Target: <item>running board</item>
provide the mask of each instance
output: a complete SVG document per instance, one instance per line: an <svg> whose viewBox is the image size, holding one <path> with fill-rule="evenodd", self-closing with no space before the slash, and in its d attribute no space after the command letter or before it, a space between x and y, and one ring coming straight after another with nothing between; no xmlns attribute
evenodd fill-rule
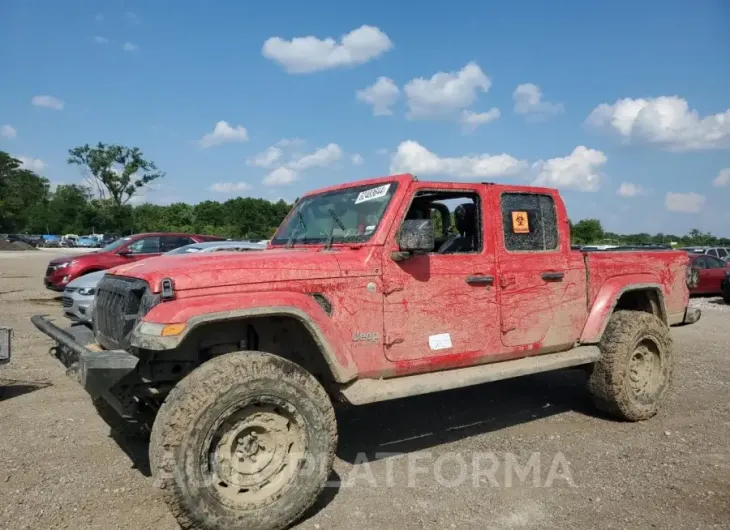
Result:
<svg viewBox="0 0 730 530"><path fill-rule="evenodd" d="M463 368L385 379L362 379L341 390L343 397L353 405L358 405L459 388L549 371L595 363L600 357L600 349L596 346L582 346L564 352L541 355Z"/></svg>

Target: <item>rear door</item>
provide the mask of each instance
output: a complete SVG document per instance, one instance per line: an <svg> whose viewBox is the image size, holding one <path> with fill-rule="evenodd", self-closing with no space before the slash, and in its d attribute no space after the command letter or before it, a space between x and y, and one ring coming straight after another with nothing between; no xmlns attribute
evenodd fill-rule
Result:
<svg viewBox="0 0 730 530"><path fill-rule="evenodd" d="M722 291L721 286L722 282L725 277L727 263L715 257L709 255L698 258L697 262L702 259L704 262L704 269L700 270L700 280L702 291L709 294L718 293Z"/></svg>
<svg viewBox="0 0 730 530"><path fill-rule="evenodd" d="M187 245L195 243L195 241L189 237L185 236L160 236L160 252L165 253Z"/></svg>
<svg viewBox="0 0 730 530"><path fill-rule="evenodd" d="M570 250L570 238L565 210L560 197L549 189L540 194L505 190L495 187L493 203L494 225L500 236L497 245L500 306L500 327L502 344L509 350L529 348L533 352L570 345L577 339L587 311L585 300L585 266L581 254Z"/></svg>

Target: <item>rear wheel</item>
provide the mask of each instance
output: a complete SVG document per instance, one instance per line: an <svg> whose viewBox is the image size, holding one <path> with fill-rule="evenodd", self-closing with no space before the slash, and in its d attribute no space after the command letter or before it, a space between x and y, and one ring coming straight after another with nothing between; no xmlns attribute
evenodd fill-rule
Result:
<svg viewBox="0 0 730 530"><path fill-rule="evenodd" d="M330 399L322 386L302 367L280 357L256 352L234 352L214 358L192 372L175 387L161 407L153 427L150 448L150 463L158 485L171 511L183 528L220 529L224 528L277 529L290 525L310 507L324 488L331 469L337 442L336 420Z"/></svg>
<svg viewBox="0 0 730 530"><path fill-rule="evenodd" d="M597 407L603 411L628 421L641 421L652 417L657 413L658 408L670 385L673 370L672 343L668 327L655 315L639 311L617 311L611 317L599 345L603 356L594 366L588 382L588 386Z"/></svg>

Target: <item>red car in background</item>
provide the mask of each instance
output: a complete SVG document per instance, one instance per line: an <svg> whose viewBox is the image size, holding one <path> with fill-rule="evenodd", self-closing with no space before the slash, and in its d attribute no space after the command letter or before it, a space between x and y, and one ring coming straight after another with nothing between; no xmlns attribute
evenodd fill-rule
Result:
<svg viewBox="0 0 730 530"><path fill-rule="evenodd" d="M121 238L101 249L87 254L72 255L54 259L50 261L45 274L44 281L46 288L56 291L63 291L68 283L78 277L88 273L112 268L132 262L157 256L185 245L202 242L224 240L225 238L213 236L176 233L143 233Z"/></svg>
<svg viewBox="0 0 730 530"><path fill-rule="evenodd" d="M706 254L689 254L691 268L697 270L699 274L699 281L696 287L690 289L690 294L721 294L723 282L726 276L726 271L730 270L730 263Z"/></svg>

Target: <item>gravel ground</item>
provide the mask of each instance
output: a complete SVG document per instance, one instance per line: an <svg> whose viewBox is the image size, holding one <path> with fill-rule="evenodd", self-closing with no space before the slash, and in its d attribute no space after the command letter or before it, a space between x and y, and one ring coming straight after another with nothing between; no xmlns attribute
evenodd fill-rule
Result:
<svg viewBox="0 0 730 530"><path fill-rule="evenodd" d="M339 528L399 529L486 528L730 528L730 332L728 308L717 299L692 300L704 310L701 321L692 326L673 328L676 350L675 386L659 416L639 424L620 423L597 415L589 405L578 371L547 374L438 394L340 411L340 447L335 467L336 479L299 527L306 529ZM31 314L61 315L57 300L42 288L41 276L49 258L69 251L48 250L30 253L0 253L0 325L14 328L14 361L0 370L0 520L0 528L177 529L149 477L146 447L112 439L84 392L47 353L50 341L29 324Z"/></svg>

